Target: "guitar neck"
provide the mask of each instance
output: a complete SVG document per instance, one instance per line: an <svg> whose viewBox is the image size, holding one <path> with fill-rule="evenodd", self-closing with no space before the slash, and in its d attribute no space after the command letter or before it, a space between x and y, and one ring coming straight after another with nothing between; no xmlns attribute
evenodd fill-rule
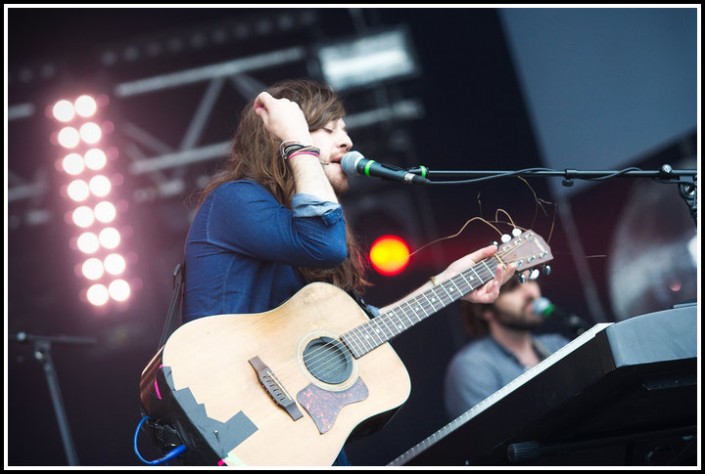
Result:
<svg viewBox="0 0 705 474"><path fill-rule="evenodd" d="M356 358L360 357L457 300L464 295L481 286L494 278L498 262L496 258L492 257L482 261L471 268L419 294L402 301L388 311L353 329L344 334L340 337Z"/></svg>

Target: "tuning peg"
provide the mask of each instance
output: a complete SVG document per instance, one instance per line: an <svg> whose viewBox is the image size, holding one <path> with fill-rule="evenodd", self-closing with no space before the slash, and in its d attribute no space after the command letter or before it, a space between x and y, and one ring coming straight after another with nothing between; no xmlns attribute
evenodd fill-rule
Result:
<svg viewBox="0 0 705 474"><path fill-rule="evenodd" d="M518 274L516 276L519 283L523 283L522 284L526 282L526 277L524 273L523 272Z"/></svg>
<svg viewBox="0 0 705 474"><path fill-rule="evenodd" d="M522 233L521 229L517 228L514 228L512 231L512 235L513 237L517 237L521 235Z"/></svg>
<svg viewBox="0 0 705 474"><path fill-rule="evenodd" d="M501 237L501 241L504 243L506 243L510 241L511 240L511 236L507 234L503 234Z"/></svg>
<svg viewBox="0 0 705 474"><path fill-rule="evenodd" d="M493 241L490 243L496 247L499 247L499 243L496 241Z"/></svg>
<svg viewBox="0 0 705 474"><path fill-rule="evenodd" d="M552 270L550 265L544 264L542 267L543 274L547 276L550 275L550 274Z"/></svg>
<svg viewBox="0 0 705 474"><path fill-rule="evenodd" d="M540 275L540 271L537 269L535 268L530 271L529 278L531 280L537 280Z"/></svg>

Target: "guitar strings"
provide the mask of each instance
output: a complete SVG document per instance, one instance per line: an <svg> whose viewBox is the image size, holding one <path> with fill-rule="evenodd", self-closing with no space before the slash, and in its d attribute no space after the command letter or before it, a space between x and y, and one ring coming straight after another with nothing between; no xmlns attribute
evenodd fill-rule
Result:
<svg viewBox="0 0 705 474"><path fill-rule="evenodd" d="M456 279L462 278L472 289L461 293L466 294L475 289L467 281L464 276L471 271L482 280L486 283L491 280L496 270L496 265L493 269L489 269L486 262L493 261L491 257L483 260L469 269L454 276L443 282L440 287L445 291L450 300L444 307L457 299L449 294L443 285ZM382 322L389 329L388 319L392 323L391 327L397 328L401 327L392 321L392 317L397 317L397 321L402 322L397 313L400 311L408 320L410 315L406 314L401 304L392 310L369 321L341 335L341 339L356 332L363 332L364 329L375 325L379 330ZM413 302L416 307L421 309L426 316L421 318L421 312L412 310L412 314L417 314L417 321L411 325L415 324L419 322L437 311L433 303L426 295L430 291L443 302L443 297L438 295L435 288L430 289L413 298ZM370 343L363 338L357 341L367 349L359 355L363 355L389 340L407 328L405 323L399 331L384 331L388 337L386 339L382 339L377 336L378 341L374 341L374 337L372 337L372 347L365 347ZM495 255L498 262L507 264L512 262L504 262L503 258L513 249L506 245L506 250L501 250ZM485 266L479 270L485 276L480 276L476 270L485 261ZM373 336L380 331L371 331L369 330L365 332ZM406 304L411 309L411 301L407 301ZM348 348L348 350L353 350L357 348ZM431 309L430 313L425 309ZM456 288L460 289L456 283ZM343 341L346 345L348 341ZM328 354L322 354L323 357Z"/></svg>
<svg viewBox="0 0 705 474"><path fill-rule="evenodd" d="M460 229L454 234L442 237L429 242L410 253L409 257L411 257L425 248L435 244L442 241L452 239L458 237L465 229L469 224L477 220L481 221L496 231L498 235L502 235L501 230L494 225L489 221L481 217L476 216L467 220Z"/></svg>
<svg viewBox="0 0 705 474"><path fill-rule="evenodd" d="M341 340L346 335L351 336L348 340L359 343L354 346L360 346L364 348L360 355L364 355L378 347L409 327L419 322L438 311L433 304L425 295L429 292L433 292L436 297L443 300L442 296L437 293L438 289L443 289L450 302L442 305L442 308L459 298L452 296L442 285L455 280L465 280L465 284L469 285L463 274L472 271L483 281L487 282L491 280L494 274L486 265L477 271L474 267L465 272L454 276L445 281L438 287L432 288L413 298L413 306L418 309L413 309L411 300L405 303L412 311L405 310L401 304L394 309L356 327L340 336ZM321 371L328 370L326 375L330 375L336 367L339 359L335 344L323 344L321 348L307 355L304 360L311 364L316 364L317 370ZM382 339L372 327L380 328L382 323L389 328L388 320L395 331L387 332L382 329L388 337ZM348 348L345 340L343 346L345 350L354 352L360 347ZM357 337L356 341L351 338L356 333L363 333L362 338ZM476 288L472 288L468 291L460 291L463 296ZM416 315L415 322L411 320L411 315ZM453 283L456 288L460 290L459 284ZM402 321L401 317L405 318L410 324ZM373 337L364 337L365 333ZM396 331L400 326L402 330ZM393 322L396 317L397 323ZM475 265L480 265L483 261ZM331 357L331 353L336 355Z"/></svg>
<svg viewBox="0 0 705 474"><path fill-rule="evenodd" d="M342 342L342 346L346 351L353 352L352 348L347 347L347 343L342 338L355 332L363 332L363 330L375 325L380 329L383 322L389 331L390 323L394 331L390 331L389 336L383 341L378 335L379 342L374 342L374 336L379 332L372 330L366 330L365 333L371 335L373 340L373 346L365 351L363 351L363 355L389 340L415 323L408 326L403 323L401 328L391 319L396 316L398 324L402 322L398 315L394 314L398 309L402 311L402 316L408 317L400 305L390 311L356 327L339 336L338 341ZM428 246L443 240L454 238L461 234L468 225L475 220L479 220L495 230L500 236L502 233L499 228L489 221L481 217L474 217L467 220L460 230L452 235L437 239L419 248L410 254L411 257ZM516 229L527 231L528 229L517 225L508 212L500 208L495 211L495 218L494 222L498 224L507 224ZM424 302L418 298L427 294L427 290L414 298L415 302L421 309L425 313L427 317L437 311L430 301ZM312 360L318 363L318 358L323 357L329 357L329 349L325 343L320 349L312 352L306 360L310 362ZM512 250L507 247L505 251L499 250L494 256L501 263L508 264L513 262L505 262L503 257L507 255ZM541 201L526 180L522 179L534 195L534 199L538 206L545 212ZM499 217L500 212L505 215L508 221L501 221ZM466 272L462 272L446 281L447 282L461 275ZM472 266L471 270L480 263L488 261L488 258ZM331 361L327 361L329 366L335 363L335 359L331 359ZM367 344L363 339L358 339L359 344ZM452 299L448 304L460 298ZM431 309L430 315L425 309ZM418 322L426 318L422 318L417 321ZM490 281L490 277L485 281ZM397 333L396 329L400 329ZM384 329L381 330L386 333Z"/></svg>
<svg viewBox="0 0 705 474"><path fill-rule="evenodd" d="M331 357L332 352L337 355L336 344L326 343L319 348L306 355L304 360L312 365L317 363L317 369L321 370L324 369L332 370L332 366L336 363L339 357ZM356 331L360 332L361 328L375 325L379 326L383 322L388 328L390 327L387 321L393 322L391 319L396 316L398 319L397 309L401 309L401 306L397 306L396 308L390 311L368 321L340 336L338 340L347 334L350 334ZM417 305L429 316L437 311L433 306L430 301L424 301L420 298L426 294L426 291L414 298ZM485 274L482 279L488 282L494 274L486 267L479 270ZM364 353L368 352L391 339L389 336L386 340L381 340L366 351ZM443 282L446 283L454 279L463 278L462 274L467 272L462 272L462 273L454 276ZM509 252L507 251L504 252L500 251L494 256L499 256L499 260ZM347 346L343 341L342 346L347 352L353 350ZM486 262L490 259L486 259L474 265L477 266L484 262ZM451 297L449 304L459 298L455 298ZM323 363L319 362L321 358L327 359ZM463 293L466 294L475 289L474 287L470 290ZM473 267L467 271L471 270L475 271L475 267ZM366 344L361 339L357 341ZM432 313L430 313L425 309L430 309ZM395 328L399 326L395 324L392 324ZM367 331L372 334L374 335L374 332ZM435 295L435 288L431 288L433 289ZM404 316L409 317L405 313ZM458 285L455 285L459 290ZM402 331L406 329L405 326Z"/></svg>
<svg viewBox="0 0 705 474"><path fill-rule="evenodd" d="M381 327L382 322L389 330L381 329L388 337L384 339L372 337L373 348L385 342L412 325L421 321L459 298L450 292L444 287L451 282L461 296L475 289L467 280L464 275L472 272L482 281L486 282L492 279L494 269L489 269L486 263L484 267L478 270L474 267L450 278L437 286L427 290L389 311L352 330L351 332L362 332L365 326L374 326ZM464 292L460 287L467 285L471 288ZM363 339L362 344L366 346L370 342ZM411 316L415 316L416 321L411 321ZM373 336L380 331L372 331ZM403 308L405 303L408 309ZM391 325L386 323L391 321ZM444 292L439 293L440 289ZM477 266L481 266L478 262Z"/></svg>
<svg viewBox="0 0 705 474"><path fill-rule="evenodd" d="M553 202L540 197L525 177L515 176L521 183L526 186L531 194L535 205L534 210L534 215L531 226L527 228L522 227L516 224L510 214L505 210L499 207L495 212L495 217L494 221L489 221L482 217L482 202L479 191L476 198L480 212L480 216L476 216L466 220L458 232L454 234L436 239L420 247L410 254L410 257L424 249L439 242L455 238L461 234L469 224L477 220L485 224L491 228L500 236L504 233L494 224L505 224L511 226L512 229L520 229L524 231L530 228L536 228L536 223L538 218L539 210L542 211L544 216L548 215L545 205L551 205L553 210L550 229L546 242L551 242L551 238L555 227L557 215L557 204ZM498 218L500 212L506 216L507 221L503 221Z"/></svg>
<svg viewBox="0 0 705 474"><path fill-rule="evenodd" d="M401 305L392 310L366 322L341 335L339 339L331 343L322 344L319 348L304 356L304 361L307 366L316 368L316 373L322 378L330 377L340 367L339 362L341 358L339 348L349 353L363 347L360 355L364 355L373 350L404 330L438 311L431 302L424 296L426 292L432 291L440 298L436 292L440 287L432 288L414 298L414 306L421 309L421 311L413 309L411 302L406 303L412 311L405 310ZM402 330L393 332L382 330L388 337L382 338L372 327L380 328L383 323L388 329L400 327L401 322ZM346 334L352 337L356 333L363 333L362 338L358 337L350 342L357 342L353 348L348 347L348 341L339 342ZM484 273L481 279L485 281L490 281L493 274L486 268L475 273ZM446 294L450 300L445 306L456 300L446 290ZM463 277L459 274L444 282L445 283ZM411 324L402 323L402 316ZM416 322L412 321L411 315L416 315ZM372 338L365 338L363 334L369 334ZM398 323L394 323L395 317Z"/></svg>
<svg viewBox="0 0 705 474"><path fill-rule="evenodd" d="M304 356L304 361L310 366L316 366L318 371L327 371L328 376L337 365L339 351L337 347L341 347L348 353L352 351L342 339L345 335L349 335L355 331L359 331L364 327L368 327L374 324L379 326L382 322L390 329L388 322L392 322L393 316L400 317L394 312L401 307L398 306L393 309L370 320L340 335L335 341L337 343L325 343ZM459 277L464 278L462 275L471 270L475 271L475 267L494 258L499 262L506 264L513 263L504 261L503 257L510 253L511 248L506 250L500 250L493 256L479 262L469 269L441 282L439 286L451 281ZM434 291L435 295L436 286L416 296L414 299L418 306L429 316L437 311L433 306L430 301L424 301L420 299L429 291ZM373 347L365 351L363 355L388 341L393 337L409 327L408 326L385 340L380 340L380 342ZM486 268L487 264L479 270L484 273L486 278L485 282L489 282L493 273ZM298 361L292 361L285 364L285 368L294 364ZM472 291L477 288L473 288L462 294L464 295ZM451 297L449 304L458 299ZM284 378L279 379L284 385ZM367 331L372 335L375 331ZM392 324L392 328L399 326ZM430 313L425 309L431 309Z"/></svg>

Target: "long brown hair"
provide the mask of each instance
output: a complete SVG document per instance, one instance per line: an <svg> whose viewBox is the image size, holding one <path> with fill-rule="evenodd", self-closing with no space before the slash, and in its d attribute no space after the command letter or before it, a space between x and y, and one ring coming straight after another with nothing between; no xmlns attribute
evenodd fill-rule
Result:
<svg viewBox="0 0 705 474"><path fill-rule="evenodd" d="M215 174L200 194L199 205L218 186L229 181L244 179L250 179L256 181L266 188L283 205L290 208L295 191L295 185L292 172L279 155L279 140L270 134L264 126L261 118L254 113L252 100L243 110L231 147L231 154L221 170ZM275 98L286 98L298 104L303 112L311 131L318 130L331 121L336 120L345 116L344 104L331 88L308 79L280 81L266 90ZM307 282L322 281L331 283L345 290L361 292L371 284L365 277L367 269L367 261L346 221L346 237L348 256L344 262L337 267L328 269L298 267L299 271Z"/></svg>

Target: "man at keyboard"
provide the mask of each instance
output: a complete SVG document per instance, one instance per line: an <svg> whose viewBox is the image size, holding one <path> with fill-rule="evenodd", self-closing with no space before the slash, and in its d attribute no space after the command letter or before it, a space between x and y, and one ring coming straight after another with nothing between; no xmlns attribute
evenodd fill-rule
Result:
<svg viewBox="0 0 705 474"><path fill-rule="evenodd" d="M453 356L446 370L444 385L444 400L446 411L451 418L456 418L476 404L492 394L569 342L565 336L557 333L537 334L533 332L543 324L544 317L536 313L534 302L541 297L541 289L537 281L530 279L521 284L518 279L513 279L501 287L499 296L493 304L481 304L461 302L461 313L464 325L472 339Z"/></svg>

